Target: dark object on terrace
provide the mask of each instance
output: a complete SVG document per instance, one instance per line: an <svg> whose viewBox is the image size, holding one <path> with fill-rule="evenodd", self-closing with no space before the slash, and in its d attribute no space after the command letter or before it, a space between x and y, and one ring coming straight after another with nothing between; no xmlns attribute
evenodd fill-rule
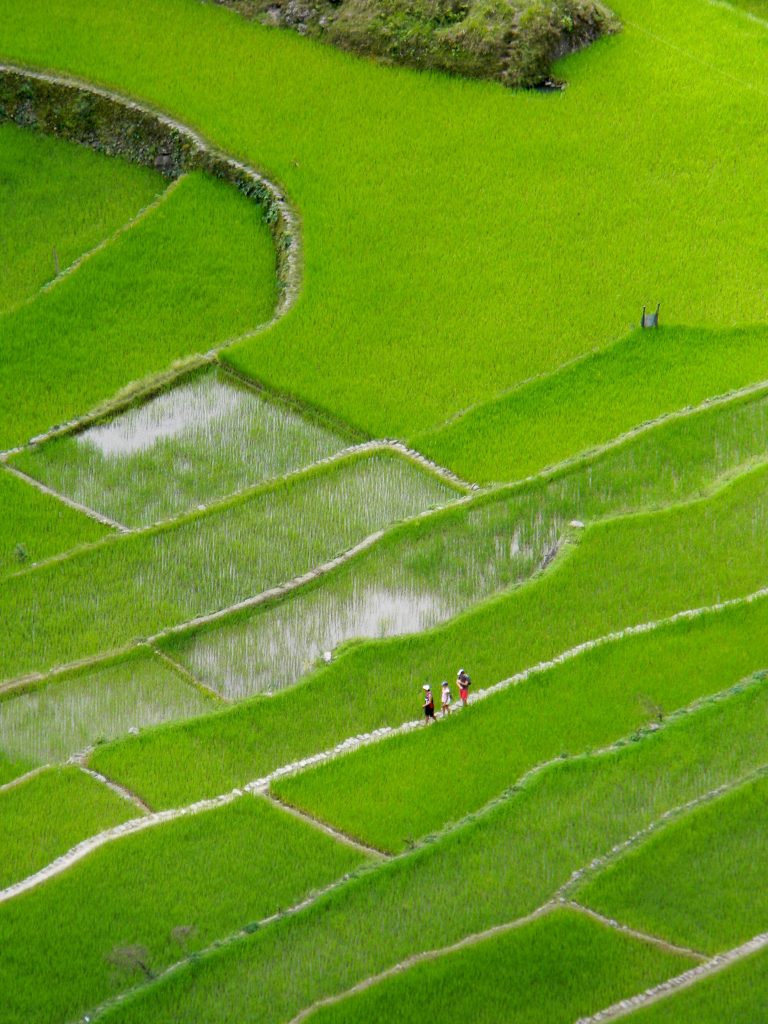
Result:
<svg viewBox="0 0 768 1024"><path fill-rule="evenodd" d="M658 328L658 323L660 304L659 302L654 313L646 313L646 306L643 306L641 321L641 326L643 329L654 328Z"/></svg>

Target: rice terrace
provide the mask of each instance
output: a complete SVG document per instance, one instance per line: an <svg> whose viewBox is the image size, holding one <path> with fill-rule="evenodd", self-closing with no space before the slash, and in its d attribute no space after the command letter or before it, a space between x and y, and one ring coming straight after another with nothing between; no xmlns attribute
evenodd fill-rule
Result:
<svg viewBox="0 0 768 1024"><path fill-rule="evenodd" d="M628 1018L641 1024L759 1024L768 1020L768 90L768 0L0 0L0 1024L591 1024Z"/></svg>

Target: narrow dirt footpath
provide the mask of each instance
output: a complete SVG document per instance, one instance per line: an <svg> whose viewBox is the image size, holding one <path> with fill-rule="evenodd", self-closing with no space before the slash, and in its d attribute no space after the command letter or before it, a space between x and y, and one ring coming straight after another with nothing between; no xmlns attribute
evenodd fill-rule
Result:
<svg viewBox="0 0 768 1024"><path fill-rule="evenodd" d="M561 900L560 905L583 915L625 935L655 946L667 952L695 959L701 962L705 962L709 959L705 954L692 949L674 944L661 937L632 928L572 900Z"/></svg>
<svg viewBox="0 0 768 1024"><path fill-rule="evenodd" d="M644 992L612 1005L590 1016L581 1018L575 1024L593 1024L620 1019L689 987L768 947L768 932L757 935L741 945L716 956L697 966Z"/></svg>
<svg viewBox="0 0 768 1024"><path fill-rule="evenodd" d="M269 801L286 813L320 831L342 844L346 845L367 856L379 859L391 859L392 855L387 852L360 842L344 832L338 830L323 822L319 819L287 803L268 790L267 789L257 791Z"/></svg>
<svg viewBox="0 0 768 1024"><path fill-rule="evenodd" d="M448 946L415 954L379 973L364 979L344 992L321 998L303 1010L291 1019L289 1024L300 1024L321 1008L337 1004L419 964L435 960L470 947L486 940L518 929L554 911L559 905L555 902L548 902L529 914L514 921L494 926L484 931L467 936Z"/></svg>
<svg viewBox="0 0 768 1024"><path fill-rule="evenodd" d="M124 534L130 532L128 527L77 501L53 489L11 465L0 455L0 465L6 471L28 485L33 487L42 493L55 499L70 508L101 524Z"/></svg>

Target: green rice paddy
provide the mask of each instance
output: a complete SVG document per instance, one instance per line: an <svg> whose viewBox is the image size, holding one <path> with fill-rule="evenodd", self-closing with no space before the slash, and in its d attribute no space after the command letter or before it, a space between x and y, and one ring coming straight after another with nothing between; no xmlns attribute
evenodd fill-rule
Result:
<svg viewBox="0 0 768 1024"><path fill-rule="evenodd" d="M21 759L10 758L0 750L0 785L4 785L15 780L36 767L31 761Z"/></svg>
<svg viewBox="0 0 768 1024"><path fill-rule="evenodd" d="M469 668L476 687L489 685L586 641L629 626L667 617L684 607L695 608L748 594L760 588L764 580L765 469L757 469L736 480L711 498L653 513L609 520L591 527L538 579L487 602L422 635L356 644L294 689L177 729L169 727L98 751L93 764L145 795L154 806L175 806L203 793L213 794L257 778L284 764L331 746L350 735L416 718L420 713L422 683L453 677L461 664Z"/></svg>
<svg viewBox="0 0 768 1024"><path fill-rule="evenodd" d="M768 930L768 910L762 880L766 864L762 832L768 794L768 783L761 777L743 785L664 829L575 892L575 899L636 927L710 954L724 951Z"/></svg>
<svg viewBox="0 0 768 1024"><path fill-rule="evenodd" d="M74 766L48 769L0 793L0 818L4 825L0 842L0 890L44 867L79 842L102 830L112 827L138 815L137 808Z"/></svg>
<svg viewBox="0 0 768 1024"><path fill-rule="evenodd" d="M312 1015L317 1024L348 1024L363 1020L417 1024L433 1015L458 1024L469 1019L487 1024L504 1024L511 1020L527 1024L571 1024L575 1020L686 969L694 962L622 935L571 911L559 911L501 936L413 968L362 993Z"/></svg>
<svg viewBox="0 0 768 1024"><path fill-rule="evenodd" d="M275 301L274 252L271 238L258 207L227 186L197 174L184 178L150 213L55 287L27 305L0 318L4 357L0 371L0 388L15 399L0 410L0 447L9 448L29 441L34 435L89 411L133 381L166 368L172 360L211 349L271 318Z"/></svg>
<svg viewBox="0 0 768 1024"><path fill-rule="evenodd" d="M175 641L172 654L224 696L240 698L292 684L310 670L320 655L351 639L372 638L423 631L466 610L478 601L524 581L551 557L570 520L594 521L622 513L654 508L707 493L715 484L764 459L768 420L768 402L763 391L666 422L588 460L542 478L393 530L380 544L315 587L295 595L289 600L265 606Z"/></svg>
<svg viewBox="0 0 768 1024"><path fill-rule="evenodd" d="M252 937L163 980L104 1018L126 1024L152 1019L158 1022L195 1018L218 1022L286 1020L319 998L335 994L421 950L441 948L463 937L526 915L548 900L570 875L667 812L765 763L768 757L764 721L768 689L761 683L607 755L566 760L535 778L472 822L319 900L311 909L264 929ZM435 783L442 782L444 767L430 766ZM468 900L461 878L472 878L472 900Z"/></svg>
<svg viewBox="0 0 768 1024"><path fill-rule="evenodd" d="M557 463L571 455L601 445L635 426L680 408L768 378L765 355L768 332L762 326L717 331L667 326L655 332L635 331L616 344L475 409L434 432L418 436L413 443L433 457L478 481L515 479ZM487 439L485 451L477 451L477 437Z"/></svg>
<svg viewBox="0 0 768 1024"><path fill-rule="evenodd" d="M277 321L276 242L260 208L231 186L196 171L164 189L158 174L2 124L0 132L0 586L0 752L0 888L38 870L90 835L151 809L178 808L166 821L101 846L31 890L0 902L0 1024L284 1022L332 996L310 1019L572 1022L683 971L693 959L562 908L451 952L449 946L527 916L565 894L634 927L711 955L766 931L761 834L768 763L767 598L768 570L768 302L765 243L768 20L759 0L615 0L622 30L557 64L566 89L542 94L378 65L194 0L0 1L0 59L111 87L185 123L227 154L262 170L295 211L299 246L297 302ZM756 1021L765 1005L764 955L757 953L634 1015L642 1019ZM466 665L478 690L526 674L436 726L419 726L422 685L454 677ZM468 490L395 449L343 453L363 437L401 441L487 491ZM409 724L315 768L301 762L359 735ZM640 309L661 302L661 328L640 331ZM375 976L430 951L446 951L380 981ZM90 255L51 287L54 246L61 268ZM105 780L63 763L77 751ZM239 790L276 771L271 792ZM186 806L215 795L227 802L212 810ZM607 635L667 619L674 621L616 638ZM690 619L678 613L736 601ZM350 845L356 837L392 857Z"/></svg>
<svg viewBox="0 0 768 1024"><path fill-rule="evenodd" d="M44 494L15 477L0 465L0 501L3 511L0 521L0 577L16 572L28 565L80 545L94 542L111 534L109 528L69 508L55 498Z"/></svg>
<svg viewBox="0 0 768 1024"><path fill-rule="evenodd" d="M290 906L362 864L364 858L302 822L287 817L261 799L246 797L230 805L120 839L98 850L64 874L0 906L0 933L6 954L0 967L4 997L3 1020L14 1022L33 1019L40 1024L77 1017L94 1004L139 982L141 969L116 968L109 958L115 949L138 945L146 949L149 969L153 972L207 946L211 941ZM22 950L36 948L35 960L22 968ZM79 970L70 970L75 958Z"/></svg>
<svg viewBox="0 0 768 1024"><path fill-rule="evenodd" d="M513 686L430 729L402 735L272 785L280 798L375 846L396 850L474 811L539 764L573 753L599 748L658 722L677 708L736 683L755 670L768 668L768 598L677 623L600 646ZM447 766L445 785L430 787L428 800L423 798L424 765ZM456 685L452 682L453 699L459 698ZM350 791L358 795L353 804L348 798Z"/></svg>
<svg viewBox="0 0 768 1024"><path fill-rule="evenodd" d="M664 300L667 322L721 327L759 321L764 313L760 227L765 215L760 134L766 98L750 85L762 55L763 29L699 0L679 0L674 18L664 5L623 0L615 6L626 30L563 63L571 87L558 97L511 93L494 86L377 67L185 0L104 6L96 20L70 0L34 1L6 17L3 51L15 60L47 64L120 87L185 116L226 149L253 158L281 181L302 210L307 299L269 338L254 339L233 355L239 366L372 432L415 436L471 406L625 334L645 303ZM171 19L184 30L160 40L155 25ZM54 39L39 30L53 18L61 26ZM471 443L478 454L492 439L478 434ZM637 145L641 129L653 134L653 145ZM615 87L629 75L632 87Z"/></svg>
<svg viewBox="0 0 768 1024"><path fill-rule="evenodd" d="M0 311L6 311L33 297L41 287L52 282L56 274L56 260L61 271L106 239L133 217L166 187L161 176L148 170L92 153L85 148L2 124L0 128L0 207L3 213L0 229L0 261L3 271L0 281Z"/></svg>

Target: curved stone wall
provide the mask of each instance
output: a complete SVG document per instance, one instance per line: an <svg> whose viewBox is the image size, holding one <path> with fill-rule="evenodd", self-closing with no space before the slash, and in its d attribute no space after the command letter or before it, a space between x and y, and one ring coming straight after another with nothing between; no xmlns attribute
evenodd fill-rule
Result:
<svg viewBox="0 0 768 1024"><path fill-rule="evenodd" d="M7 65L0 65L0 122L9 121L75 142L156 169L171 181L187 171L200 170L230 183L262 207L276 246L279 298L275 318L287 312L298 294L300 283L300 244L297 218L280 189L253 168L230 157L211 146L190 128L138 102L81 81Z"/></svg>

